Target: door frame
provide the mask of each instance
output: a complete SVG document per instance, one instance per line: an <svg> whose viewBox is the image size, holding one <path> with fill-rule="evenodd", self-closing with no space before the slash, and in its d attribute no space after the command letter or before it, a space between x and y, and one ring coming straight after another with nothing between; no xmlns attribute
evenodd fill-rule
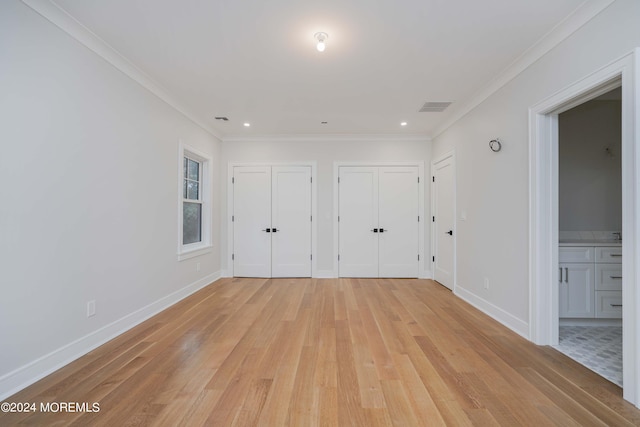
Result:
<svg viewBox="0 0 640 427"><path fill-rule="evenodd" d="M226 217L227 229L227 263L229 276L234 278L234 265L232 255L234 252L234 225L232 220L234 201L234 192L232 180L234 167L244 167L261 166L265 167L294 166L305 166L311 168L311 210L312 214L311 237L312 252L311 269L311 277L317 277L317 260L318 256L317 243L318 216L317 211L317 161L300 161L298 162L228 162L227 167L227 213Z"/></svg>
<svg viewBox="0 0 640 427"><path fill-rule="evenodd" d="M455 150L452 150L435 159L431 163L431 172L430 176L434 176L434 169L437 164L450 158L451 160L453 171L453 238L453 276L452 291L455 295L457 286L457 187ZM435 249L435 237L436 235L435 224L432 220L431 225L431 252L432 256L436 256ZM432 188L431 195L431 212L433 217L435 214L434 209L436 205L435 192ZM432 258L431 265L431 271L435 281L435 265L434 258Z"/></svg>
<svg viewBox="0 0 640 427"><path fill-rule="evenodd" d="M623 397L639 407L640 361L637 347L640 343L637 338L640 303L640 293L637 289L640 279L640 225L638 216L640 212L640 152L640 133L638 127L640 120L640 48L600 69L529 108L529 237L530 243L529 266L530 311L529 328L529 339L539 345L550 345L558 343L558 294L556 284L558 280L558 239L559 231L558 208L558 114L596 97L618 86L622 87L622 159L623 271L623 299L628 308L623 311Z"/></svg>
<svg viewBox="0 0 640 427"><path fill-rule="evenodd" d="M418 168L419 185L419 198L418 207L421 220L419 223L419 253L420 259L419 263L418 278L426 278L425 261L425 232L424 225L425 221L424 196L425 192L424 175L424 161L402 162L387 162L345 161L334 161L333 164L333 259L333 277L339 277L339 264L338 260L339 248L339 226L338 222L339 208L339 191L338 180L340 167L382 167L405 166L412 166Z"/></svg>

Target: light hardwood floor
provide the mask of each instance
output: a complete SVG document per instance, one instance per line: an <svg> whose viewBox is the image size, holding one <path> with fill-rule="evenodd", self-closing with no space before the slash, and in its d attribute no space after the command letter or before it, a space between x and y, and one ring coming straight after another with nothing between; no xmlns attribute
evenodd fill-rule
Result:
<svg viewBox="0 0 640 427"><path fill-rule="evenodd" d="M459 299L437 283L425 280L363 279L232 279L220 280L10 398L8 402L99 402L100 412L87 413L0 414L0 424L104 426L146 425L187 426L406 426L471 425L534 426L640 425L640 411L622 399L622 390L549 347L533 345Z"/></svg>

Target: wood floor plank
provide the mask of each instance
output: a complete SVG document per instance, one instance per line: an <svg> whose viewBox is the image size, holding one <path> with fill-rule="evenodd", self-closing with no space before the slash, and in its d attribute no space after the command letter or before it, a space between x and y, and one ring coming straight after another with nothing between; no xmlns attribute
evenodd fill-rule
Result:
<svg viewBox="0 0 640 427"><path fill-rule="evenodd" d="M555 426L640 425L640 411L622 399L621 389L553 349L532 344L453 295L450 291L430 280L404 279L232 279L221 279L6 400L10 402L98 402L100 412L70 412L0 413L0 425L153 426L427 426L505 426L522 425Z"/></svg>

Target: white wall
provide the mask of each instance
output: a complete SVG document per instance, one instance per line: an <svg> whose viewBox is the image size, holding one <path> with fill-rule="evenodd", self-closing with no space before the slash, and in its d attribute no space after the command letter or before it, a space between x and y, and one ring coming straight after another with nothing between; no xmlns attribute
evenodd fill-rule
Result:
<svg viewBox="0 0 640 427"><path fill-rule="evenodd" d="M219 164L221 142L17 0L4 1L0 15L0 141L0 264L0 397L87 350L92 345L132 324L196 286L207 283L220 272L219 233L219 210L214 208L214 250L209 254L181 262L177 262L178 224L178 139L212 156L215 170ZM87 301L96 300L96 316L86 318ZM220 203L218 175L214 179L214 203ZM196 273L195 262L201 262L201 270Z"/></svg>
<svg viewBox="0 0 640 427"><path fill-rule="evenodd" d="M528 163L528 108L622 56L640 44L640 2L633 0L618 0L516 77L456 123L434 139L433 156L455 149L457 156L457 209L467 211L467 221L458 221L458 269L457 284L461 294L494 315L506 313L520 323L520 332L524 335L528 334L529 311L528 264L529 249L528 232ZM488 141L499 136L503 142L502 152L494 153L489 150ZM488 291L483 289L483 277L491 279Z"/></svg>
<svg viewBox="0 0 640 427"><path fill-rule="evenodd" d="M600 100L596 99L578 106L559 115L559 231L621 231L622 225L621 114L621 100Z"/></svg>
<svg viewBox="0 0 640 427"><path fill-rule="evenodd" d="M227 176L227 166L229 162L274 162L317 161L318 217L319 215L317 267L321 276L332 275L334 255L333 226L333 166L335 161L358 161L385 162L424 161L426 174L428 174L430 163L430 144L427 140L403 141L392 138L386 139L381 137L369 140L342 140L334 138L293 141L289 140L239 141L223 142L221 173L225 180ZM223 270L228 269L226 247L227 225L226 220L222 223L223 255ZM430 271L430 263L426 261L431 259L429 244L429 227L425 227L425 269ZM222 214L227 213L226 198L227 186L225 181L222 190ZM429 185L425 185L425 216L429 211Z"/></svg>

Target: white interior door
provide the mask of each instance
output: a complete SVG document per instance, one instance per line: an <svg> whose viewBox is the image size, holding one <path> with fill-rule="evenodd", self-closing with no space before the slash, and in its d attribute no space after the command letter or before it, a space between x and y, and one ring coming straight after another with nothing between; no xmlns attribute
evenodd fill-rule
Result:
<svg viewBox="0 0 640 427"><path fill-rule="evenodd" d="M449 289L453 289L454 281L454 248L455 238L454 231L455 213L454 202L455 198L454 175L454 156L449 156L433 165L433 214L434 232L432 237L434 244L434 279Z"/></svg>
<svg viewBox="0 0 640 427"><path fill-rule="evenodd" d="M378 228L378 167L339 167L339 174L339 267L339 276L344 277L378 277L378 235L373 230Z"/></svg>
<svg viewBox="0 0 640 427"><path fill-rule="evenodd" d="M271 218L272 260L272 277L311 277L311 168L304 166L300 167L288 166L274 167L272 169L272 214Z"/></svg>
<svg viewBox="0 0 640 427"><path fill-rule="evenodd" d="M271 167L234 167L234 174L233 220L234 246L233 251L234 257L234 276L245 277L271 277L271 233L266 231L271 229Z"/></svg>
<svg viewBox="0 0 640 427"><path fill-rule="evenodd" d="M378 176L379 184L379 202L378 206L379 216L378 224L379 228L379 269L378 273L380 277L414 278L418 277L419 267L419 224L418 220L419 210L419 196L418 167L380 167Z"/></svg>

